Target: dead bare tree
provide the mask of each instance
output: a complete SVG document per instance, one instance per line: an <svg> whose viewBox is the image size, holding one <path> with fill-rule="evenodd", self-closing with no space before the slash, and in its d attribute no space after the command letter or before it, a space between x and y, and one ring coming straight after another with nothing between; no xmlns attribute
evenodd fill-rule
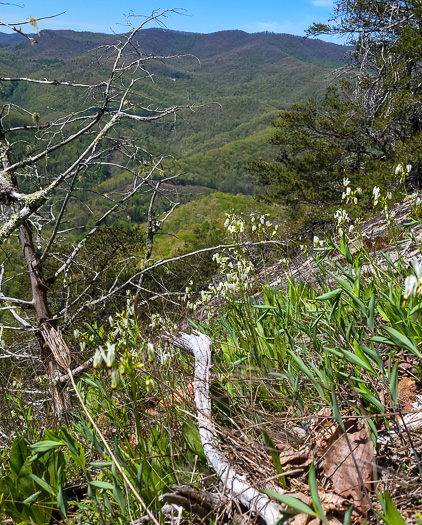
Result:
<svg viewBox="0 0 422 525"><path fill-rule="evenodd" d="M150 226L146 240L145 255L139 255L139 262L151 256L153 204L161 190L159 185L175 176L160 173L161 183L156 181L163 157L152 159L144 149L122 131L122 125L126 122L142 126L159 119L167 117L188 106L165 106L145 102L140 83L150 78L146 65L153 58L170 59L174 56L154 57L143 53L138 43L141 30L150 22L158 22L172 10L153 13L134 26L135 16L127 17L128 33L116 36L113 43L100 48L90 67L97 67L102 78L95 83L22 76L0 77L0 85L21 84L40 85L50 93L60 90L64 98L77 91L79 106L44 123L32 108L18 106L7 100L0 107L0 243L3 251L0 262L0 306L13 316L9 328L35 331L41 350L41 357L50 379L50 391L54 415L59 416L64 409L63 399L55 380L58 375L58 366L51 348L51 340L59 347L62 340L61 326L70 326L78 314L90 308L103 307L116 294L133 284L133 277L128 278L128 270L134 270L138 262L133 253L104 257L102 264L97 267L96 261L81 258L82 253L90 250L90 241L107 228L110 218L121 215L135 196L143 195L144 200L151 199L148 216ZM98 168L122 175L124 183L113 193L98 194L95 186L87 181ZM26 296L10 293L17 272L23 273L26 265L30 292ZM14 23L0 23L27 37L21 28L25 23L36 25L36 19ZM89 194L97 199L95 208L87 202L77 204ZM23 259L19 259L13 242L18 237ZM115 253L121 249L121 239L117 239ZM105 290L102 281L105 275L109 276ZM107 239L103 240L103 250L107 255ZM166 210L171 210L175 205L171 201Z"/></svg>

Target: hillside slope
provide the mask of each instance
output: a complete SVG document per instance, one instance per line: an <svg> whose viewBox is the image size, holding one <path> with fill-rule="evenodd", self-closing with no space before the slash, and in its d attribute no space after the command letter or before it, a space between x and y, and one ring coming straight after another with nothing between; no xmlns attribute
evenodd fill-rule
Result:
<svg viewBox="0 0 422 525"><path fill-rule="evenodd" d="M305 39L293 35L260 33L250 34L240 31L223 31L210 34L188 33L154 28L143 30L136 41L137 51L145 55L151 76L139 83L137 94L147 104L163 107L170 104L195 104L196 110L179 114L177 119L162 120L137 133L139 144L153 154L170 155L181 164L186 181L201 187L233 193L254 193L252 181L244 166L256 157L271 158L275 153L266 143L271 131L271 124L279 110L288 108L292 103L305 101L309 96L320 97L331 80L331 71L341 64L347 51L346 47L317 40ZM13 77L26 75L41 79L74 80L92 83L100 81L107 64L105 46L111 45L122 36L84 32L42 30L35 46L15 34L11 35L0 33L0 75ZM14 83L2 83L0 94L2 102L12 102L28 110L28 115L18 117L24 121L36 110L44 122L76 110L85 93L79 95L53 87ZM148 61L151 56L168 56L185 55L179 58ZM125 132L132 133L129 125Z"/></svg>

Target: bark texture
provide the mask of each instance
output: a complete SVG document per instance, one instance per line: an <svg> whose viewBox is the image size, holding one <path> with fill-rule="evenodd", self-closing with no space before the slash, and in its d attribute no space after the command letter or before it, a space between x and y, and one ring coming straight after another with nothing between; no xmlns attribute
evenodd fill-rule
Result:
<svg viewBox="0 0 422 525"><path fill-rule="evenodd" d="M210 391L212 358L211 354L212 342L207 336L198 332L190 335L183 333L176 337L169 335L165 338L179 348L193 355L195 359L194 386L199 432L205 455L209 465L216 473L219 479L224 486L225 490L232 494L244 507L264 520L265 524L272 525L282 518L280 506L271 501L268 497L249 485L244 478L234 470L222 454L212 416Z"/></svg>

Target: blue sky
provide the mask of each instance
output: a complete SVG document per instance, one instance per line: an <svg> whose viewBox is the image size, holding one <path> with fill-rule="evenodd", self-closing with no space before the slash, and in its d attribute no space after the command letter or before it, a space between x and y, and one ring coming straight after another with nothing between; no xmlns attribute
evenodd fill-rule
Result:
<svg viewBox="0 0 422 525"><path fill-rule="evenodd" d="M39 23L39 29L71 29L83 31L106 32L116 32L120 33L125 31L125 16L132 11L136 14L148 14L157 9L176 8L185 9L184 16L172 14L164 21L169 29L207 33L221 30L238 29L250 32L268 31L303 35L305 29L314 21L325 22L333 12L333 0L268 0L260 2L256 0L215 0L211 1L195 0L167 0L164 5L163 0L25 0L12 0L21 6L0 5L1 21L10 22L18 22L27 19L31 16L36 18L66 11L66 13L55 19L46 20Z"/></svg>

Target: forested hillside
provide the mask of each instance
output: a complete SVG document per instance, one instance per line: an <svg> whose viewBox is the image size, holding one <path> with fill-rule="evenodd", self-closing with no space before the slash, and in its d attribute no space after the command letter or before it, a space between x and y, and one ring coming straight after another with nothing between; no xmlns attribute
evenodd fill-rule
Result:
<svg viewBox="0 0 422 525"><path fill-rule="evenodd" d="M281 109L287 109L292 103L305 101L308 96L321 96L331 79L330 72L344 61L347 48L317 40L305 40L297 36L261 33L250 34L239 31L227 31L210 34L184 33L161 29L144 29L137 37L136 44L147 59L151 55L163 56L186 55L174 60L162 60L151 65L147 62L151 77L142 82L141 90L145 101L157 101L164 106L186 103L193 104L196 109L179 114L176 120L170 117L149 127L147 131L137 130L139 145L154 155L174 156L174 162L168 164L172 169L184 172L179 182L231 193L253 193L255 188L245 167L253 157L270 158L270 147L266 145L270 134L270 125ZM61 81L95 82L101 76L101 51L97 47L111 44L122 37L102 34L42 30L35 46L16 34L1 34L0 75L5 76L31 75L37 78L54 78ZM73 95L69 98L43 86L3 83L2 88L2 100L14 103L40 113L40 123L46 122L65 109L71 111L75 100Z"/></svg>

